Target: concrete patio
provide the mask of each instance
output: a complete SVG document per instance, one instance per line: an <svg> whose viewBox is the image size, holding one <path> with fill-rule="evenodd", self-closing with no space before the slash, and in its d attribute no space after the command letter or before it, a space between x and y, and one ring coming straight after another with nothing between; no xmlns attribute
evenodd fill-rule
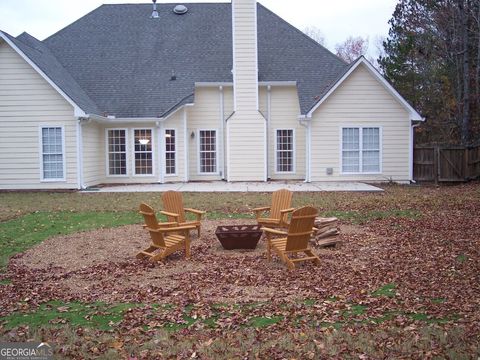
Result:
<svg viewBox="0 0 480 360"><path fill-rule="evenodd" d="M222 181L212 181L210 182L169 183L167 184L146 184L124 185L113 185L87 189L82 192L162 192L172 190L186 192L271 192L282 188L286 188L292 191L303 192L333 191L356 192L382 192L383 189L369 184L357 182L312 182L312 183L284 181L262 182L236 182L230 183Z"/></svg>

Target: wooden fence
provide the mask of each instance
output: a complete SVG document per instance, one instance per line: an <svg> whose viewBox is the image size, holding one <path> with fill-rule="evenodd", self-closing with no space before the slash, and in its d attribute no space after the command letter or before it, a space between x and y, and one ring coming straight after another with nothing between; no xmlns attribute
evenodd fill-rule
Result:
<svg viewBox="0 0 480 360"><path fill-rule="evenodd" d="M462 182L471 180L480 177L480 146L469 147L455 146L442 146L436 145L434 146L423 146L415 147L414 152L414 159L413 163L414 175L414 179L417 181L452 182Z"/></svg>

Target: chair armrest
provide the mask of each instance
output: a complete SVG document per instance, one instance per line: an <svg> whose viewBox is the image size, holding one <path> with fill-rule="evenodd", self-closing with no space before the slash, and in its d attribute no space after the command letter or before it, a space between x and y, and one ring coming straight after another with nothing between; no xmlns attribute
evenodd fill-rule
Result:
<svg viewBox="0 0 480 360"><path fill-rule="evenodd" d="M288 233L286 232L274 229L265 227L262 227L261 230L266 231L264 232L280 235L288 235Z"/></svg>
<svg viewBox="0 0 480 360"><path fill-rule="evenodd" d="M158 223L159 228L160 227L163 226L167 226L178 225L178 222L162 222ZM147 225L146 224L142 224L143 228L147 228Z"/></svg>
<svg viewBox="0 0 480 360"><path fill-rule="evenodd" d="M196 209L188 208L184 208L185 211L193 213L198 215L202 215L206 213L205 211L201 211Z"/></svg>
<svg viewBox="0 0 480 360"><path fill-rule="evenodd" d="M289 209L284 209L279 211L283 214L287 213L292 212L296 209L294 208L287 208Z"/></svg>
<svg viewBox="0 0 480 360"><path fill-rule="evenodd" d="M269 210L272 208L268 206L266 207L261 207L252 209L252 211L256 212Z"/></svg>
<svg viewBox="0 0 480 360"><path fill-rule="evenodd" d="M185 226L180 226L165 228L160 228L155 231L160 232L164 233L167 232L171 232L185 230L189 230L196 229L196 226L192 225L187 225Z"/></svg>
<svg viewBox="0 0 480 360"><path fill-rule="evenodd" d="M168 211L160 211L161 214L172 217L177 217L178 219L179 215L179 214L167 212Z"/></svg>

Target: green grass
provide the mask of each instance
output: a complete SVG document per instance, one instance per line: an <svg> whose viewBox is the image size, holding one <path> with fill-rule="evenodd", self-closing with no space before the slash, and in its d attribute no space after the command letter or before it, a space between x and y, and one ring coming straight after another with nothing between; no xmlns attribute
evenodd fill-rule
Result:
<svg viewBox="0 0 480 360"><path fill-rule="evenodd" d="M396 293L395 291L396 285L393 283L389 283L372 292L372 295L376 297L383 297L381 296L390 297L395 297Z"/></svg>
<svg viewBox="0 0 480 360"><path fill-rule="evenodd" d="M12 283L13 282L9 279L2 279L4 280L0 280L0 286L3 285L8 285Z"/></svg>
<svg viewBox="0 0 480 360"><path fill-rule="evenodd" d="M6 266L9 258L15 254L26 250L54 235L64 235L93 229L113 227L141 222L139 215L134 212L84 212L80 213L70 212L35 212L15 219L0 223L0 270Z"/></svg>
<svg viewBox="0 0 480 360"><path fill-rule="evenodd" d="M271 317L254 317L249 320L248 324L250 327L259 328L267 327L271 325L275 324L283 320L283 316L273 316Z"/></svg>
<svg viewBox="0 0 480 360"><path fill-rule="evenodd" d="M32 328L54 326L57 324L68 324L74 327L89 327L101 330L111 330L116 323L120 322L123 318L123 312L129 309L139 306L138 304L134 304L124 303L116 305L109 305L99 302L88 304L77 302L66 303L59 301L53 301L40 305L36 311L28 313L13 313L1 319L0 320L8 330L21 325L27 325Z"/></svg>

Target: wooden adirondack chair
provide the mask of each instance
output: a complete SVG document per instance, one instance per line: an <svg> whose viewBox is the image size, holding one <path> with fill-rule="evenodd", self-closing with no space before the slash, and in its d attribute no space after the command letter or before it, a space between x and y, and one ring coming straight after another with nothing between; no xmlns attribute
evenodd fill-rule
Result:
<svg viewBox="0 0 480 360"><path fill-rule="evenodd" d="M264 227L263 229L267 237L267 260L271 261L271 250L272 248L287 265L289 269L294 269L296 262L312 260L318 265L320 261L319 257L313 253L309 246L309 241L314 230L313 225L318 212L315 208L308 206L297 209L293 212L287 232L281 231L274 229ZM305 253L307 257L291 258L287 255ZM282 235L283 237L274 239L272 235Z"/></svg>
<svg viewBox="0 0 480 360"><path fill-rule="evenodd" d="M190 208L184 208L182 195L180 192L172 191L168 191L163 193L162 198L164 210L159 212L167 216L169 222L176 222L180 226L193 226L197 229L198 237L200 237L201 227L201 216L206 212ZM189 221L186 220L185 212L189 212L195 214L197 220Z"/></svg>
<svg viewBox="0 0 480 360"><path fill-rule="evenodd" d="M258 224L263 226L272 227L288 227L288 213L292 212L295 208L291 208L292 197L293 193L286 189L281 189L276 191L272 195L272 205L269 207L263 207L252 209L255 213L256 219ZM266 212L266 211L270 210L269 217L264 218L260 217L262 213Z"/></svg>
<svg viewBox="0 0 480 360"><path fill-rule="evenodd" d="M149 258L151 262L162 260L174 252L180 250L185 250L185 257L190 258L190 243L189 232L191 229L195 229L195 226L170 226L161 226L166 224L164 223L159 223L156 217L154 210L149 205L142 203L140 206L140 212L143 216L145 221L145 227L149 232L151 237L152 243L148 248L138 253L136 258Z"/></svg>

